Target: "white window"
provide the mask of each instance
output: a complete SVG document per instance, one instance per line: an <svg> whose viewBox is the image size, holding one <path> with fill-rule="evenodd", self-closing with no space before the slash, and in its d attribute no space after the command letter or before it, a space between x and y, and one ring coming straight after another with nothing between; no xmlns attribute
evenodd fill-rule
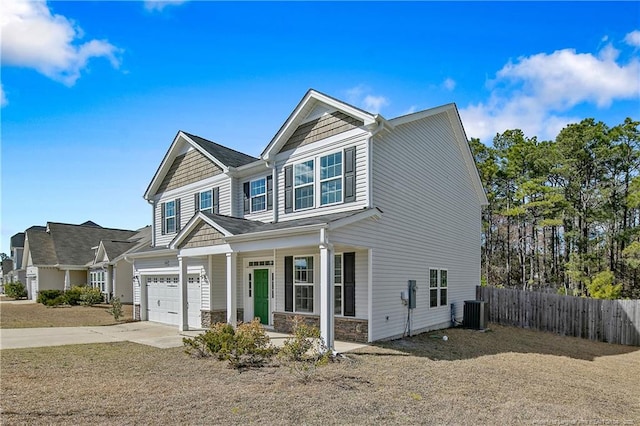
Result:
<svg viewBox="0 0 640 426"><path fill-rule="evenodd" d="M343 311L343 286L342 273L343 269L342 258L342 254L336 254L334 257L334 311L335 315L342 315Z"/></svg>
<svg viewBox="0 0 640 426"><path fill-rule="evenodd" d="M342 177L343 171L342 152L336 152L320 158L320 183L321 205L333 204L342 202Z"/></svg>
<svg viewBox="0 0 640 426"><path fill-rule="evenodd" d="M430 307L447 306L448 272L447 270L430 269L429 285L430 289Z"/></svg>
<svg viewBox="0 0 640 426"><path fill-rule="evenodd" d="M314 273L313 266L313 256L308 256L306 257L294 257L294 274L295 312L301 312L312 313L314 309L314 294L313 277Z"/></svg>
<svg viewBox="0 0 640 426"><path fill-rule="evenodd" d="M209 213L213 213L212 190L207 190L209 191L200 192L199 195L199 210L203 212Z"/></svg>
<svg viewBox="0 0 640 426"><path fill-rule="evenodd" d="M172 233L176 232L176 210L175 201L169 201L164 204L165 212L164 211L165 231L167 233Z"/></svg>
<svg viewBox="0 0 640 426"><path fill-rule="evenodd" d="M314 160L310 160L302 163L295 164L293 172L294 176L294 188L295 210L299 210L314 207Z"/></svg>
<svg viewBox="0 0 640 426"><path fill-rule="evenodd" d="M251 199L250 204L252 213L257 212L265 211L267 209L266 194L266 178L261 178L250 182L250 195Z"/></svg>

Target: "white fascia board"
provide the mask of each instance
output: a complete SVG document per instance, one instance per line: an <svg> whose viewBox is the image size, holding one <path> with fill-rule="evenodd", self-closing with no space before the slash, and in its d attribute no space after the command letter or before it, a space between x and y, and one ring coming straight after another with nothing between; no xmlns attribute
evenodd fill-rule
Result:
<svg viewBox="0 0 640 426"><path fill-rule="evenodd" d="M327 230L333 230L370 218L378 219L382 215L380 209L375 208L344 218L340 219L330 223Z"/></svg>
<svg viewBox="0 0 640 426"><path fill-rule="evenodd" d="M72 270L83 271L89 269L85 266L73 265L65 265L57 264L53 266L61 270Z"/></svg>
<svg viewBox="0 0 640 426"><path fill-rule="evenodd" d="M126 255L125 258L134 259L150 258L159 257L164 257L168 255L176 255L178 251L174 249L167 248L162 250L153 251L149 252L133 253Z"/></svg>
<svg viewBox="0 0 640 426"><path fill-rule="evenodd" d="M226 238L228 242L233 244L245 241L250 241L267 239L306 233L313 232L328 226L325 222L320 224L308 225L289 228L251 233L243 234Z"/></svg>
<svg viewBox="0 0 640 426"><path fill-rule="evenodd" d="M408 123L413 121L418 120L444 112L448 111L455 108L455 103L450 103L441 106L417 112L409 114L392 119L388 121L392 126L395 126Z"/></svg>
<svg viewBox="0 0 640 426"><path fill-rule="evenodd" d="M229 244L222 244L220 245L182 249L178 252L178 256L185 257L194 257L210 255L226 254L234 251Z"/></svg>
<svg viewBox="0 0 640 426"><path fill-rule="evenodd" d="M231 244L232 251L237 252L248 252L279 249L287 249L313 246L317 248L320 244L319 233L312 233L310 234L302 235L267 239L234 243Z"/></svg>

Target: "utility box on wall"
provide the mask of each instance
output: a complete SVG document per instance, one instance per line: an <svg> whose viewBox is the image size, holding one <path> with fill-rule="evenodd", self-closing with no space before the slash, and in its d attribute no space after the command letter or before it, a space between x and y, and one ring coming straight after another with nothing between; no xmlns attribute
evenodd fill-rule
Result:
<svg viewBox="0 0 640 426"><path fill-rule="evenodd" d="M415 309L416 307L416 295L417 289L416 280L409 280L408 283L408 308L411 309Z"/></svg>
<svg viewBox="0 0 640 426"><path fill-rule="evenodd" d="M487 328L489 316L488 308L485 301L479 300L469 300L464 302L463 325L464 327L468 328L481 330Z"/></svg>

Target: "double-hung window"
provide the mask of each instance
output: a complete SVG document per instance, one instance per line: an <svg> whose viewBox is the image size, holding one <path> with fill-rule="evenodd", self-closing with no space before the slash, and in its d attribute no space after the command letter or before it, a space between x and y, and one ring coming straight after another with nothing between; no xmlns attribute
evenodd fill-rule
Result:
<svg viewBox="0 0 640 426"><path fill-rule="evenodd" d="M430 269L429 285L430 289L430 307L447 306L448 272L447 270Z"/></svg>
<svg viewBox="0 0 640 426"><path fill-rule="evenodd" d="M261 179L254 180L250 182L250 194L251 199L250 201L251 209L251 213L264 211L267 209L266 190L266 178L259 178Z"/></svg>
<svg viewBox="0 0 640 426"><path fill-rule="evenodd" d="M172 233L176 232L176 201L169 201L164 204L164 210L165 208L164 215L164 228L166 233Z"/></svg>
<svg viewBox="0 0 640 426"><path fill-rule="evenodd" d="M199 210L203 212L209 213L213 213L213 198L212 189L207 191L201 192L199 194Z"/></svg>
<svg viewBox="0 0 640 426"><path fill-rule="evenodd" d="M293 172L294 176L294 189L295 209L298 210L314 207L314 160L310 160L301 163L295 164Z"/></svg>
<svg viewBox="0 0 640 426"><path fill-rule="evenodd" d="M336 152L320 158L320 183L321 205L333 204L342 202L343 194L342 188L343 176L343 171L342 152Z"/></svg>
<svg viewBox="0 0 640 426"><path fill-rule="evenodd" d="M342 270L343 272L342 254L338 254L334 256L334 315L343 315L343 275Z"/></svg>
<svg viewBox="0 0 640 426"><path fill-rule="evenodd" d="M298 312L312 313L314 309L314 293L313 278L314 274L313 261L313 256L308 256L304 257L294 257L293 261L294 267L294 280L293 278L295 298L295 311Z"/></svg>

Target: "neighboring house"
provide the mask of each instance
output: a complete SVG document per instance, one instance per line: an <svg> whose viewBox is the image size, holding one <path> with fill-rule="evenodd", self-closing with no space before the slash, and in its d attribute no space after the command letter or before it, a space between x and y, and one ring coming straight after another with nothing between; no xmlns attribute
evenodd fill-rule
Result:
<svg viewBox="0 0 640 426"><path fill-rule="evenodd" d="M480 275L481 209L487 202L455 104L450 104L388 120L357 108L311 89L296 107L258 159L182 131L178 132L143 196L151 204L153 227L152 245L127 255L134 261L134 317L176 325L182 329L205 327L216 321L249 321L257 316L264 325L277 331L289 331L296 314L319 326L323 337L331 347L334 339L371 341L450 326L452 316L461 320L464 300L474 299ZM409 309L404 300L409 280L417 282L415 309Z"/></svg>
<svg viewBox="0 0 640 426"><path fill-rule="evenodd" d="M3 270L0 277L4 283L10 283L19 281L25 284L26 276L26 271L21 268L24 245L25 234L22 232L14 235L10 238L10 258L12 261L12 265L10 269L8 265L3 265Z"/></svg>
<svg viewBox="0 0 640 426"><path fill-rule="evenodd" d="M126 304L131 304L133 301L132 284L132 265L125 260L125 256L130 252L143 247L149 246L151 238L151 225L141 229L128 239L124 240L101 240L98 246L94 247L95 251L95 255L93 259L85 265L89 268L89 284L93 287L100 288L105 297L108 302L112 297L119 297L120 301Z"/></svg>
<svg viewBox="0 0 640 426"><path fill-rule="evenodd" d="M35 300L40 290L51 289L66 290L75 285L84 285L90 283L90 278L87 265L96 259L96 247L100 247L100 242L125 241L137 234L137 231L105 228L89 221L79 225L49 222L46 227L34 226L26 230L23 261L23 267L26 271L26 285L29 298ZM126 283L119 283L117 288L122 288L131 283L131 279ZM110 277L105 277L106 282L111 282Z"/></svg>

